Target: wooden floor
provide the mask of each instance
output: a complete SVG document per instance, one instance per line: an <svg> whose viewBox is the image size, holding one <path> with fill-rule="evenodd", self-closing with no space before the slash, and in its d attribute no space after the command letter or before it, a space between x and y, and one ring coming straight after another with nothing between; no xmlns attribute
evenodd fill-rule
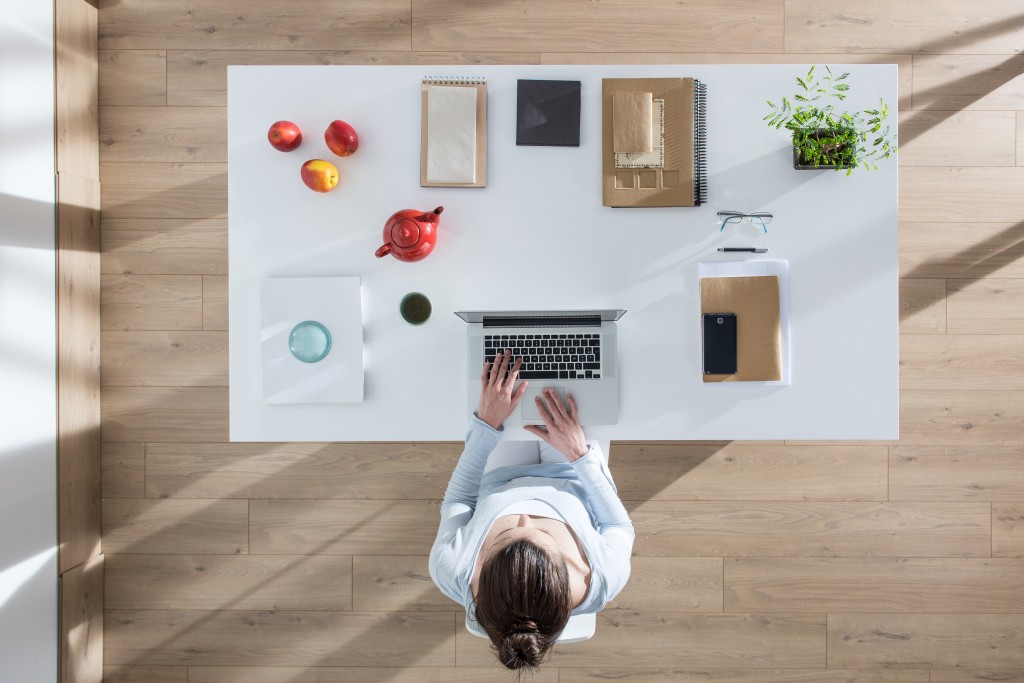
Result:
<svg viewBox="0 0 1024 683"><path fill-rule="evenodd" d="M832 681L883 682L1024 681L1024 76L1024 6L1017 0L686 0L533 0L456 2L452 0L100 0L103 326L102 373L106 657L108 680L156 683L438 682L504 680L484 642L466 634L462 611L436 591L426 571L443 489L460 450L460 444L228 444L228 403L225 66L229 64L508 63L778 63L898 62L900 69L901 440L895 443L613 444L613 469L637 530L632 581L598 620L597 635L587 643L561 648L536 681Z"/></svg>

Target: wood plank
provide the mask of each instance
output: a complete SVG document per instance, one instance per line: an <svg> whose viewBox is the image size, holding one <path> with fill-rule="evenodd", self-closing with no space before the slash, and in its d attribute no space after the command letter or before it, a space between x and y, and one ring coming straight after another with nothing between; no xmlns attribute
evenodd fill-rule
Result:
<svg viewBox="0 0 1024 683"><path fill-rule="evenodd" d="M1011 278L1024 278L1024 221L989 223L927 223L901 222L899 228L899 259L901 276L905 278L933 278L970 279L990 277Z"/></svg>
<svg viewBox="0 0 1024 683"><path fill-rule="evenodd" d="M227 222L224 218L199 220L181 219L105 219L101 220L102 240L101 272L109 274L227 274Z"/></svg>
<svg viewBox="0 0 1024 683"><path fill-rule="evenodd" d="M1012 111L926 111L901 111L899 115L899 162L901 166L1015 166L1016 116Z"/></svg>
<svg viewBox="0 0 1024 683"><path fill-rule="evenodd" d="M546 665L552 667L593 667L679 667L687 669L717 667L752 669L763 668L821 668L825 666L825 616L818 614L679 614L667 613L647 614L618 611L598 613L595 636L587 641L555 648L553 655ZM458 666L485 666L493 662L495 657L487 641L470 634L463 626L456 636Z"/></svg>
<svg viewBox="0 0 1024 683"><path fill-rule="evenodd" d="M997 502L992 505L993 524L992 543L992 556L997 557L1024 557L1024 503L1017 502Z"/></svg>
<svg viewBox="0 0 1024 683"><path fill-rule="evenodd" d="M57 173L56 239L57 407L57 456L59 569L64 572L100 554L100 493L101 471L100 446L100 303L99 224L100 187L98 182L66 173ZM99 674L99 668L90 674Z"/></svg>
<svg viewBox="0 0 1024 683"><path fill-rule="evenodd" d="M177 107L176 106L132 106L104 107L99 116L99 139L103 160L107 162L227 162L227 107Z"/></svg>
<svg viewBox="0 0 1024 683"><path fill-rule="evenodd" d="M318 666L303 667L198 667L189 667L189 683L304 683L379 683L384 680L390 683L477 683L494 679L496 675L495 667L354 667L343 668ZM530 683L559 683L559 669L543 668L529 676Z"/></svg>
<svg viewBox="0 0 1024 683"><path fill-rule="evenodd" d="M102 213L105 218L161 218L174 219L193 218L198 219L223 217L227 216L227 166L223 163L111 163L101 163L100 173L103 184L103 198Z"/></svg>
<svg viewBox="0 0 1024 683"><path fill-rule="evenodd" d="M977 613L1024 612L1024 560L976 558L953 559L917 558L725 558L725 612L798 612Z"/></svg>
<svg viewBox="0 0 1024 683"><path fill-rule="evenodd" d="M631 571L629 581L623 591L605 608L643 613L668 612L721 612L723 605L723 571L722 558L680 557L638 557L631 558Z"/></svg>
<svg viewBox="0 0 1024 683"><path fill-rule="evenodd" d="M352 606L352 558L348 556L166 555L144 555L112 554L107 557L106 582L106 609L281 610L350 610Z"/></svg>
<svg viewBox="0 0 1024 683"><path fill-rule="evenodd" d="M101 280L101 324L103 330L191 330L202 329L202 277L194 275L102 275Z"/></svg>
<svg viewBox="0 0 1024 683"><path fill-rule="evenodd" d="M948 333L953 334L981 334L1010 335L1024 333L1024 280L999 278L988 278L981 280L967 280L959 279L947 281L947 297Z"/></svg>
<svg viewBox="0 0 1024 683"><path fill-rule="evenodd" d="M898 69L899 110L912 108L912 58L910 54L881 53L877 54L824 53L820 52L807 54L703 52L699 53L671 52L554 52L541 52L541 63L558 65L589 64L630 64L637 65L660 64L789 64L800 65L805 73L807 67L812 64L896 64ZM794 68L794 77L802 72Z"/></svg>
<svg viewBox="0 0 1024 683"><path fill-rule="evenodd" d="M250 50L200 50L170 51L167 56L167 103L171 105L192 106L225 106L227 90L227 65L352 65L401 64L447 65L506 64L540 64L540 54L516 52L420 52L338 51L278 50L268 51Z"/></svg>
<svg viewBox="0 0 1024 683"><path fill-rule="evenodd" d="M104 552L109 555L113 553L132 553L136 554L157 553L236 554L248 552L248 503L243 500L174 500L104 499L103 507Z"/></svg>
<svg viewBox="0 0 1024 683"><path fill-rule="evenodd" d="M914 222L969 222L974 221L1007 223L1019 220L1024 213L1024 194L1018 191L1024 181L1024 167L983 168L973 167L901 167L899 173L899 220Z"/></svg>
<svg viewBox="0 0 1024 683"><path fill-rule="evenodd" d="M923 55L913 56L913 108L949 111L974 110L1018 110L1024 108L1024 83L1018 76L1024 69L1024 55L1018 54L1014 56L969 54L959 55Z"/></svg>
<svg viewBox="0 0 1024 683"><path fill-rule="evenodd" d="M620 497L625 500L886 500L887 450L880 446L810 446L756 445L734 442L717 445L701 445L650 443L616 444L613 472Z"/></svg>
<svg viewBox="0 0 1024 683"><path fill-rule="evenodd" d="M937 390L1010 390L1021 386L1020 378L1024 375L1024 335L997 335L951 334L947 335L902 335L900 342L900 388L919 390L930 389Z"/></svg>
<svg viewBox="0 0 1024 683"><path fill-rule="evenodd" d="M900 334L925 334L944 333L946 328L946 280L936 279L909 279L901 278L899 282Z"/></svg>
<svg viewBox="0 0 1024 683"><path fill-rule="evenodd" d="M414 499L438 500L442 497L463 447L461 443L416 442L409 443L256 444L238 443L183 443L151 444L148 448L147 481L149 497L217 498Z"/></svg>
<svg viewBox="0 0 1024 683"><path fill-rule="evenodd" d="M1024 112L1020 111L1016 111L1016 164L1019 166L1024 165Z"/></svg>
<svg viewBox="0 0 1024 683"><path fill-rule="evenodd" d="M104 629L104 555L99 555L61 574L60 587L60 666L59 679L61 683L77 683L89 681L100 681L103 677Z"/></svg>
<svg viewBox="0 0 1024 683"><path fill-rule="evenodd" d="M828 663L830 667L933 668L979 668L1008 669L1024 667L1024 614L830 614L828 622Z"/></svg>
<svg viewBox="0 0 1024 683"><path fill-rule="evenodd" d="M719 681L731 683L929 683L929 670L904 670L898 671L838 669L700 669L691 668L665 669L635 668L562 668L560 672L559 683L600 683L611 681L636 679L649 683L699 683Z"/></svg>
<svg viewBox="0 0 1024 683"><path fill-rule="evenodd" d="M228 280L226 275L203 275L203 330L228 330Z"/></svg>
<svg viewBox="0 0 1024 683"><path fill-rule="evenodd" d="M494 3L477 1L469 4L452 0L412 0L412 50L600 51L612 46L623 52L705 52L709 36L737 53L783 52L783 2L779 0L754 0L742 3L701 0L688 1L685 12L668 0L645 1L642 15L638 15L635 4L628 2L608 2L594 3L578 0L553 3L542 0L526 0L513 4Z"/></svg>
<svg viewBox="0 0 1024 683"><path fill-rule="evenodd" d="M983 503L790 503L668 502L657 501L644 504L630 512L637 535L633 551L636 556L683 556L920 557L949 557L988 556L990 552L990 507Z"/></svg>
<svg viewBox="0 0 1024 683"><path fill-rule="evenodd" d="M108 610L106 614L106 660L111 666L142 661L152 665L229 666L453 666L455 614L422 612L371 613L328 611L231 611L199 612L187 610Z"/></svg>
<svg viewBox="0 0 1024 683"><path fill-rule="evenodd" d="M1020 419L1024 411L1024 391L954 391L937 393L928 391L906 390L901 392L900 443L906 445L946 444L951 445L1019 445L1024 439L1024 422Z"/></svg>
<svg viewBox="0 0 1024 683"><path fill-rule="evenodd" d="M96 136L98 105L97 4L88 0L61 0L54 3L54 22L56 97L56 166L58 173L76 175L85 179L99 180L99 154Z"/></svg>
<svg viewBox="0 0 1024 683"><path fill-rule="evenodd" d="M102 393L102 406L103 416L102 441L147 442L197 442L228 441L228 390L220 387L106 387Z"/></svg>
<svg viewBox="0 0 1024 683"><path fill-rule="evenodd" d="M251 0L243 5L235 3L205 3L197 5L189 0L120 0L117 4L105 5L99 22L99 43L102 48L167 49L195 49L204 48L281 50L302 49L342 49L397 50L409 49L410 33L410 0L350 0L341 5L330 0L294 0L284 5L276 0Z"/></svg>
<svg viewBox="0 0 1024 683"><path fill-rule="evenodd" d="M1019 51L1024 26L1013 3L987 3L975 7L953 0L913 0L895 3L884 0L863 0L852 6L839 0L786 0L786 52L800 52L831 49L847 52L883 52L1009 54Z"/></svg>
<svg viewBox="0 0 1024 683"><path fill-rule="evenodd" d="M1002 683L1019 683L1024 682L1024 670L1013 671L1009 670L971 670L956 668L949 670L935 669L931 671L930 683L968 683L972 681L990 682L995 681Z"/></svg>
<svg viewBox="0 0 1024 683"><path fill-rule="evenodd" d="M104 386L228 386L228 332L210 331L108 331L103 334L103 351L102 382Z"/></svg>
<svg viewBox="0 0 1024 683"><path fill-rule="evenodd" d="M428 573L428 556L384 556L362 555L353 558L352 583L353 609L363 611L447 611L465 613L463 607L446 596L435 585Z"/></svg>
<svg viewBox="0 0 1024 683"><path fill-rule="evenodd" d="M103 682L108 683L188 683L188 667L182 666L105 666L103 670Z"/></svg>
<svg viewBox="0 0 1024 683"><path fill-rule="evenodd" d="M103 443L101 447L102 471L102 498L145 498L145 474L146 468L145 443Z"/></svg>
<svg viewBox="0 0 1024 683"><path fill-rule="evenodd" d="M959 447L941 446L898 446L890 448L890 500L964 501L973 500L998 501L1024 500L1024 448L981 446L968 445Z"/></svg>
<svg viewBox="0 0 1024 683"><path fill-rule="evenodd" d="M396 500L392 501L374 500L351 501L329 500L251 500L250 505L250 540L252 552L262 554L428 555L431 547L440 517L440 501Z"/></svg>
<svg viewBox="0 0 1024 683"><path fill-rule="evenodd" d="M131 50L99 50L99 103L101 107L110 106L159 106L167 104L167 62L165 50L133 49Z"/></svg>

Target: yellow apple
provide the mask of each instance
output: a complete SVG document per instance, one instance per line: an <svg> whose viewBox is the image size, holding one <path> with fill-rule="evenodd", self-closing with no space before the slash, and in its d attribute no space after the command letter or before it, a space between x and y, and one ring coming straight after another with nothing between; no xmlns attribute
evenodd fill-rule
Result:
<svg viewBox="0 0 1024 683"><path fill-rule="evenodd" d="M335 165L327 161L319 159L315 159L305 162L301 168L301 176L303 181L307 186L315 191L324 193L332 190L338 185L340 178L339 171Z"/></svg>

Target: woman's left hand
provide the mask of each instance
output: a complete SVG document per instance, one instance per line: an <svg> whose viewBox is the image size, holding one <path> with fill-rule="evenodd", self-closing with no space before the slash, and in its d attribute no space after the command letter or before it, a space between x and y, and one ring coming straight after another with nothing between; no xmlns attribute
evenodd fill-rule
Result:
<svg viewBox="0 0 1024 683"><path fill-rule="evenodd" d="M515 384L523 359L517 358L513 366L509 367L512 355L511 350L506 350L497 355L493 363L485 363L481 379L482 385L477 417L497 430L517 407L527 387L526 380L515 388Z"/></svg>

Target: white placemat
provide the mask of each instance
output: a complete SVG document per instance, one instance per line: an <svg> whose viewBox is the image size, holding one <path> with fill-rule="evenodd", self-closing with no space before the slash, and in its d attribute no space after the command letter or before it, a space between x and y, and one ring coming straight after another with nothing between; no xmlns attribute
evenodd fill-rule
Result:
<svg viewBox="0 0 1024 683"><path fill-rule="evenodd" d="M264 400L268 403L357 403L363 401L364 372L363 357L363 327L359 277L324 277L320 278L266 278L261 281L261 334ZM308 320L317 321L326 327L331 337L331 349L320 362L305 363L294 357L289 348L289 336L295 325Z"/></svg>

